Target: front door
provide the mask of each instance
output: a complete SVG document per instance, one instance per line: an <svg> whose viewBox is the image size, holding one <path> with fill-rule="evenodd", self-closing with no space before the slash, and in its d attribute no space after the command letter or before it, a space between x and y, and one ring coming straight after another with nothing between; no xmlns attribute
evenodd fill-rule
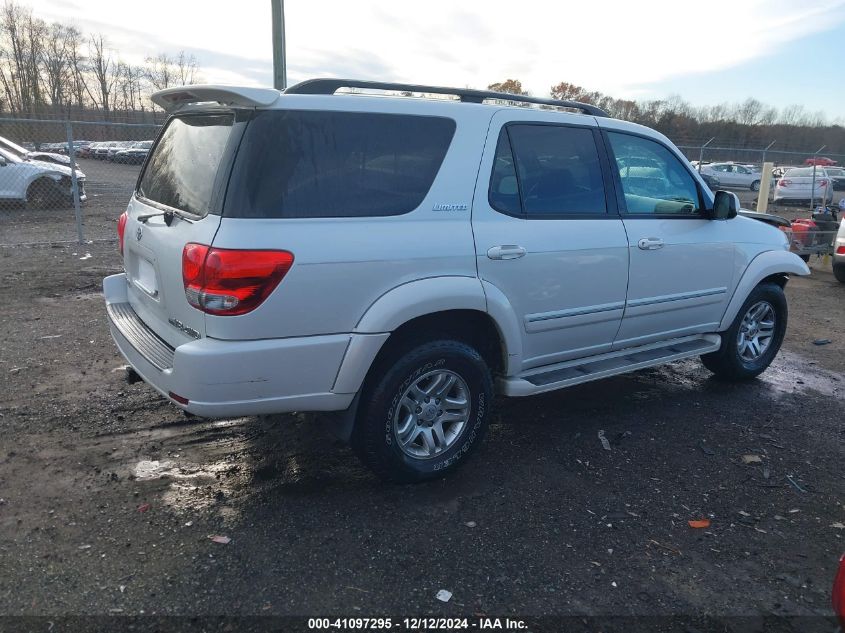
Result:
<svg viewBox="0 0 845 633"><path fill-rule="evenodd" d="M600 138L593 117L527 111L515 121L511 110L493 116L475 193L472 218L478 269L488 295L503 295L516 316L522 336L522 370L570 359L609 351L622 318L627 282L628 257L625 230L617 212L615 198L606 196L605 178L609 177L609 164L599 149Z"/></svg>
<svg viewBox="0 0 845 633"><path fill-rule="evenodd" d="M622 193L623 219L627 234L630 259L629 283L624 318L614 344L614 349L629 347L697 333L715 332L729 301L734 281L734 250L731 221L706 220L704 209L706 202L703 190L686 167L686 162L665 144L627 131L626 124L609 121L600 124L608 129L606 137L611 159L617 163L617 186Z"/></svg>

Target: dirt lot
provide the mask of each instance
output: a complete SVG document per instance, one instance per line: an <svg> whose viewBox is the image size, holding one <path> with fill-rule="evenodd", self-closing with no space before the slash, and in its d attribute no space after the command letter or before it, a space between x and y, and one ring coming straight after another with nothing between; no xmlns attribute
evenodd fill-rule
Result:
<svg viewBox="0 0 845 633"><path fill-rule="evenodd" d="M744 386L718 383L694 360L529 399L501 400L482 450L458 474L444 481L409 487L384 485L369 474L315 419L298 415L213 421L188 419L144 385L123 382L123 363L109 337L100 289L102 277L120 269L114 241L89 244L0 247L0 571L0 615L77 615L473 615L604 615L829 616L829 589L845 535L843 499L845 289L818 260L811 278L793 279L787 287L791 319L783 353L761 378ZM19 212L0 212L0 244L63 238L42 219ZM85 209L97 237L108 237L123 206L112 208L118 194L102 194ZM119 193L136 167L101 166ZM832 622L800 618L791 630L833 630ZM690 529L688 519L710 519L710 529ZM454 593L448 604L434 599L440 588ZM603 429L613 448L605 452L596 435ZM760 455L761 463L743 464L742 455ZM228 545L211 542L210 534L230 537Z"/></svg>

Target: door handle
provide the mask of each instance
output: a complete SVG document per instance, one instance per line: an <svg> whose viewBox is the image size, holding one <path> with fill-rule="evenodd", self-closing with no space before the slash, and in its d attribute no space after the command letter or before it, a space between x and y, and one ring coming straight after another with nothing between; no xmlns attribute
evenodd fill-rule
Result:
<svg viewBox="0 0 845 633"><path fill-rule="evenodd" d="M517 245L502 245L491 247L487 252L488 258L495 260L507 260L521 258L526 254L526 249Z"/></svg>
<svg viewBox="0 0 845 633"><path fill-rule="evenodd" d="M664 241L659 238L643 238L638 241L638 247L643 250L656 250L662 248L664 245Z"/></svg>

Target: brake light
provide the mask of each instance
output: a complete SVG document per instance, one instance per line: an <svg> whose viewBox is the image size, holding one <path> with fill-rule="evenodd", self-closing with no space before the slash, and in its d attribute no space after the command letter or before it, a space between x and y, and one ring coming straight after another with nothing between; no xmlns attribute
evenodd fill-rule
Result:
<svg viewBox="0 0 845 633"><path fill-rule="evenodd" d="M845 245L841 245L837 247L836 252L837 255L845 255Z"/></svg>
<svg viewBox="0 0 845 633"><path fill-rule="evenodd" d="M125 229L128 218L128 211L124 211L120 216L117 222L117 229L119 244L119 251L121 255L123 255L124 249L124 241Z"/></svg>
<svg viewBox="0 0 845 633"><path fill-rule="evenodd" d="M845 631L845 554L840 558L839 567L834 582L832 594L832 606L841 626Z"/></svg>
<svg viewBox="0 0 845 633"><path fill-rule="evenodd" d="M217 248L190 242L183 249L182 264L183 282L187 300L193 306L208 314L225 316L245 314L255 309L269 296L291 268L294 258L292 252L277 250L241 250Z"/></svg>
<svg viewBox="0 0 845 633"><path fill-rule="evenodd" d="M817 185L822 187L826 187L828 185L828 181L826 180L819 180L818 182L817 180Z"/></svg>

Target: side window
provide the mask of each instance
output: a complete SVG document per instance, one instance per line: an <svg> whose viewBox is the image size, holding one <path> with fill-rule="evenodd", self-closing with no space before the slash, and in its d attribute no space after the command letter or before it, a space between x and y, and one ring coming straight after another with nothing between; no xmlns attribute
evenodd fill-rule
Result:
<svg viewBox="0 0 845 633"><path fill-rule="evenodd" d="M660 143L644 138L623 133L609 132L608 135L618 168L628 213L635 214L666 214L687 215L696 214L700 211L699 194L694 179L676 156Z"/></svg>
<svg viewBox="0 0 845 633"><path fill-rule="evenodd" d="M489 199L492 207L508 214L522 213L526 217L536 217L570 215L604 215L607 210L602 172L592 130L584 128L548 125L516 124L505 127L500 134L492 175Z"/></svg>
<svg viewBox="0 0 845 633"><path fill-rule="evenodd" d="M491 179L488 199L492 208L510 215L518 215L522 212L515 166L508 136L507 128L503 127L499 135Z"/></svg>

